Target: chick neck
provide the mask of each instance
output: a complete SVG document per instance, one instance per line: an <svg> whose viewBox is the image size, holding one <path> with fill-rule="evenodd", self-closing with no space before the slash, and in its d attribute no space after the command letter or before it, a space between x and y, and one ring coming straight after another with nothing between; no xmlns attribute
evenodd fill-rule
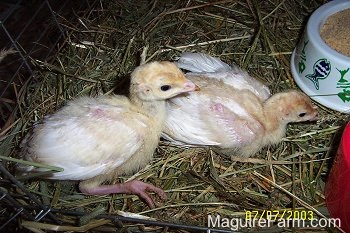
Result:
<svg viewBox="0 0 350 233"><path fill-rule="evenodd" d="M264 107L264 111L265 121L264 123L266 131L266 143L269 143L274 144L279 142L285 135L286 131L286 127L288 123L287 121L283 119L283 107L281 102L276 99L272 97L265 102Z"/></svg>
<svg viewBox="0 0 350 233"><path fill-rule="evenodd" d="M162 123L165 121L166 117L166 101L164 100L145 100L141 99L138 95L132 92L130 94L130 102L140 109L142 109L144 114L145 114L157 121Z"/></svg>

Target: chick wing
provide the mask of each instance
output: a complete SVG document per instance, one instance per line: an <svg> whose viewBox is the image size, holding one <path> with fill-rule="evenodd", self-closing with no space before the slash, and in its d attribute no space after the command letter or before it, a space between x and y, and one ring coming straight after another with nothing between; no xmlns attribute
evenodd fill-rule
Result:
<svg viewBox="0 0 350 233"><path fill-rule="evenodd" d="M221 81L215 80L211 80L208 86L208 77L202 77L196 76L193 81L200 87L201 91L175 98L169 100L167 104L168 116L163 132L163 137L177 144L206 145L218 146L224 148L240 147L250 143L264 131L263 127L260 121L254 116L255 112L261 112L261 105L260 101L254 94L249 91L238 91Z"/></svg>
<svg viewBox="0 0 350 233"><path fill-rule="evenodd" d="M121 165L133 155L143 144L142 138L146 131L146 123L147 119L142 113L132 112L124 98L109 99L105 98L96 99L80 98L72 102L56 113L46 118L43 123L36 125L29 139L25 140L22 145L23 149L22 151L27 160L48 164L59 167L64 168L63 172L54 173L50 178L59 179L79 180L91 178L115 168Z"/></svg>
<svg viewBox="0 0 350 233"><path fill-rule="evenodd" d="M251 91L258 97L262 100L265 100L269 98L271 94L268 87L258 80L252 77L245 71L236 65L232 64L231 66L225 63L219 59L203 53L183 53L179 58L177 63L176 63L178 67L186 70L191 71L191 73L187 73L186 77L192 80L191 77L194 76L200 76L199 75L208 77L208 78L220 80L229 85L237 89L242 90L246 89Z"/></svg>

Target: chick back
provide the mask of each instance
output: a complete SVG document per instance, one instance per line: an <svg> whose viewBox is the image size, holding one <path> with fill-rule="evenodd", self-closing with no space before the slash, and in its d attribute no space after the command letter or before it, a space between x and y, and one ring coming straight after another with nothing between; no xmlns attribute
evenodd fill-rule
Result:
<svg viewBox="0 0 350 233"><path fill-rule="evenodd" d="M128 162L128 166L118 170L124 173L132 172L145 166L151 158L153 151L157 144L159 136L151 133L149 127L151 119L141 111L133 108L128 99L120 96L112 97L88 98L80 98L70 102L58 112L44 119L42 123L35 126L31 135L26 138L22 144L22 155L27 160L59 167L63 168L64 172L58 172L46 178L74 180L80 180L92 178L98 175L104 174L123 166L128 160L137 158L135 163ZM42 170L35 168L29 166L27 170L36 171ZM145 144L145 137L151 143ZM145 154L144 156L136 156L134 155Z"/></svg>

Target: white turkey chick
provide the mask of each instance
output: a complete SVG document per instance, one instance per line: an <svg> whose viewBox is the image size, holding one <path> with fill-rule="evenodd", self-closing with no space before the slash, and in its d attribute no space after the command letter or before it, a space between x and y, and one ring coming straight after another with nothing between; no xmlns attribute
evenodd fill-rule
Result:
<svg viewBox="0 0 350 233"><path fill-rule="evenodd" d="M122 96L102 96L95 98L83 97L70 101L60 110L44 119L42 123L37 124L32 131L23 141L21 145L22 149L21 154L26 160L63 168L65 170L45 177L49 179L68 180L81 180L79 187L82 192L89 195L99 195L115 193L128 193L135 194L145 201L150 207L154 207L154 203L148 192L154 192L162 199L166 198L164 191L150 184L135 180L124 183L109 185L103 183L123 174L131 174L143 168L149 163L158 144L160 135L166 116L165 100L173 97L182 93L193 91L197 88L195 84L185 78L184 74L173 63L165 62L153 62L137 67L131 75L130 98ZM22 166L21 170L27 172L37 172L43 170L39 168Z"/></svg>
<svg viewBox="0 0 350 233"><path fill-rule="evenodd" d="M317 119L318 115L317 108L308 96L298 91L292 90L276 94L270 97L270 93L267 87L257 80L251 77L244 71L236 67L232 67L217 59L204 54L190 54L186 53L180 57L177 66L194 72L186 74L187 78L197 84L201 91L189 93L185 96L179 96L167 101L168 116L164 127L162 136L172 142L179 145L214 146L220 149L225 154L247 156L253 155L263 147L280 142L285 134L287 124L291 122L312 121Z"/></svg>

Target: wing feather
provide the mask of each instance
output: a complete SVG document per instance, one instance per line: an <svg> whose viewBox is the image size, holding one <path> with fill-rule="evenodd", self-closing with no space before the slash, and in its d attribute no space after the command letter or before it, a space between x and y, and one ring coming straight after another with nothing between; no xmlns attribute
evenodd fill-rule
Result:
<svg viewBox="0 0 350 233"><path fill-rule="evenodd" d="M162 136L168 140L176 144L208 145L219 145L219 143L212 137L212 133L206 126L204 121L202 121L203 115L202 117L201 107L200 103L205 104L204 99L197 95L191 95L191 94L187 97L180 97L171 99L167 103L168 116L163 131Z"/></svg>
<svg viewBox="0 0 350 233"><path fill-rule="evenodd" d="M113 105L109 99L102 99L102 101L88 101L83 98L67 106L55 114L45 119L43 123L36 126L30 139L26 141L24 146L25 156L27 160L43 163L63 168L63 172L54 173L51 178L58 179L63 179L78 180L91 178L116 168L121 165L133 155L142 145L146 130L146 125L147 118L143 115L139 113L130 114L124 101L119 102L114 100Z"/></svg>
<svg viewBox="0 0 350 233"><path fill-rule="evenodd" d="M192 72L185 75L190 79L194 76L205 76L211 79L215 79L220 80L229 85L237 89L242 90L246 89L252 91L256 95L262 100L268 99L271 95L270 91L268 87L258 80L250 76L246 71L242 70L239 66L232 64L231 66L225 63L219 59L206 54L200 53L183 53L179 58L177 64L181 68Z"/></svg>
<svg viewBox="0 0 350 233"><path fill-rule="evenodd" d="M200 86L201 91L190 93L186 96L180 96L167 101L168 116L163 131L163 137L177 144L204 145L218 146L224 148L233 148L241 147L253 141L257 136L261 135L264 128L256 116L257 112L261 112L262 108L260 100L249 91L241 91L231 87L221 81L197 76L193 81Z"/></svg>

